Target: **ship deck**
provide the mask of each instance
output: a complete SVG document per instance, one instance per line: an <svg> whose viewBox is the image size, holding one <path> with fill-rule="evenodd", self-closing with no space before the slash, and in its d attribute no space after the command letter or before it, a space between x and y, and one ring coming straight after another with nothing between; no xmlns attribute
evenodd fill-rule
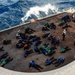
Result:
<svg viewBox="0 0 75 75"><path fill-rule="evenodd" d="M13 58L14 59L3 67L5 68L16 71L25 72L39 72L33 68L30 70L28 66L29 66L29 62L30 60L34 60L37 64L41 65L44 69L42 69L42 72L47 71L48 71L64 66L71 62L75 59L74 57L75 53L75 46L73 44L75 36L74 33L75 35L75 23L73 22L72 21L67 23L68 25L69 23L72 27L73 28L68 28L66 37L65 41L62 41L62 34L63 30L62 27L56 26L56 30L45 31L41 31L43 25L47 22L54 22L55 25L58 25L61 21L61 17L66 14L69 14L71 17L71 14L69 13L61 13L63 14L56 15L51 17L36 21L35 23L31 23L18 27L5 31L0 33L0 45L3 45L4 46L5 51L0 51L0 54L2 54L6 52L8 52L9 56ZM61 45L57 46L56 53L51 56L46 56L42 54L39 54L34 52L31 54L27 56L29 57L24 58L23 54L24 52L23 48L19 49L16 48L15 44L16 44L18 40L16 38L16 34L18 30L21 30L21 32L24 32L25 27L29 27L36 30L37 31L31 34L32 35L36 35L40 37L41 37L41 39L43 42L50 43L50 41L44 38L43 40L42 35L42 34L50 32L51 34L55 36L60 38L61 42ZM56 67L52 64L48 66L45 66L44 63L47 58L50 58L54 56L57 60L60 56L61 57L65 58L65 62L59 66L57 67ZM60 49L61 47L65 47L67 45L72 49L70 50L65 53L60 53ZM4 45L2 43L3 38L10 39L11 39L12 43L8 45ZM31 49L33 49L33 45L32 44Z"/></svg>

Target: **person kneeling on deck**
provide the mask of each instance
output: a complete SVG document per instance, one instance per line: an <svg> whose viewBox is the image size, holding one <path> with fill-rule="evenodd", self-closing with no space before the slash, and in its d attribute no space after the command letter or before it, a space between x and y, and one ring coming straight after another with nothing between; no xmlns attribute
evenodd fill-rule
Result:
<svg viewBox="0 0 75 75"><path fill-rule="evenodd" d="M37 64L36 64L33 60L29 62L29 68L33 67L34 68L38 70L40 72L42 71L39 69L44 69L42 67Z"/></svg>
<svg viewBox="0 0 75 75"><path fill-rule="evenodd" d="M14 59L10 57L8 57L8 58L2 61L1 62L0 66L3 66L7 64L8 63Z"/></svg>
<svg viewBox="0 0 75 75"><path fill-rule="evenodd" d="M30 54L33 53L33 50L28 50L30 51L25 51L24 53L24 57L26 57Z"/></svg>
<svg viewBox="0 0 75 75"><path fill-rule="evenodd" d="M11 40L6 40L5 38L2 40L3 44L8 45L6 44L11 44Z"/></svg>

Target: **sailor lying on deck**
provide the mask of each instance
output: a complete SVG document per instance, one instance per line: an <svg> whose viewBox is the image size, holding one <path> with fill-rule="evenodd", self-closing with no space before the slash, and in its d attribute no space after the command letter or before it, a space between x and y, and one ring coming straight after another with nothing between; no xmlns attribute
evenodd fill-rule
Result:
<svg viewBox="0 0 75 75"><path fill-rule="evenodd" d="M69 15L66 15L62 16L61 20L64 20L66 22L70 22L71 21Z"/></svg>
<svg viewBox="0 0 75 75"><path fill-rule="evenodd" d="M53 36L50 34L47 36L48 40L51 40Z"/></svg>
<svg viewBox="0 0 75 75"><path fill-rule="evenodd" d="M34 46L34 51L40 53L40 49L39 51L38 46Z"/></svg>
<svg viewBox="0 0 75 75"><path fill-rule="evenodd" d="M55 45L53 46L59 45L60 41L60 39L54 36L51 38L51 44Z"/></svg>
<svg viewBox="0 0 75 75"><path fill-rule="evenodd" d="M44 26L49 27L50 27L50 25L47 21Z"/></svg>
<svg viewBox="0 0 75 75"><path fill-rule="evenodd" d="M46 60L45 62L45 66L47 66L53 63L53 62L57 60L57 58L56 60L53 56L52 58Z"/></svg>
<svg viewBox="0 0 75 75"><path fill-rule="evenodd" d="M24 50L29 49L29 45L28 44L24 44Z"/></svg>
<svg viewBox="0 0 75 75"><path fill-rule="evenodd" d="M2 41L3 44L8 45L6 44L11 44L11 40L7 40L5 37Z"/></svg>
<svg viewBox="0 0 75 75"><path fill-rule="evenodd" d="M42 39L43 38L49 37L47 36L51 33L46 33L42 35Z"/></svg>
<svg viewBox="0 0 75 75"><path fill-rule="evenodd" d="M0 56L0 61L8 56L8 53L7 52L1 55Z"/></svg>
<svg viewBox="0 0 75 75"><path fill-rule="evenodd" d="M40 45L42 41L39 40L35 42L35 46L36 46Z"/></svg>
<svg viewBox="0 0 75 75"><path fill-rule="evenodd" d="M66 25L62 27L62 29L66 29L66 31L68 27L69 29L69 27L72 28L72 26L68 24L66 24Z"/></svg>
<svg viewBox="0 0 75 75"><path fill-rule="evenodd" d="M21 43L17 43L16 46L16 48L23 48L25 46Z"/></svg>
<svg viewBox="0 0 75 75"><path fill-rule="evenodd" d="M49 31L49 29L45 26L43 26L42 29L42 31Z"/></svg>
<svg viewBox="0 0 75 75"><path fill-rule="evenodd" d="M43 46L48 47L49 43L43 43Z"/></svg>
<svg viewBox="0 0 75 75"><path fill-rule="evenodd" d="M71 50L71 48L70 48L67 46L61 49L61 53L63 53L69 50Z"/></svg>
<svg viewBox="0 0 75 75"><path fill-rule="evenodd" d="M24 53L24 57L26 57L30 54L33 53L33 50L28 50L30 51L25 51Z"/></svg>
<svg viewBox="0 0 75 75"><path fill-rule="evenodd" d="M56 25L52 22L50 25L50 29L56 29Z"/></svg>
<svg viewBox="0 0 75 75"><path fill-rule="evenodd" d="M54 44L55 47L56 45L59 46L60 42L60 38L56 38Z"/></svg>
<svg viewBox="0 0 75 75"><path fill-rule="evenodd" d="M42 71L39 69L44 69L42 67L37 64L36 64L33 60L29 62L29 68L33 67L34 68L38 70L40 72Z"/></svg>
<svg viewBox="0 0 75 75"><path fill-rule="evenodd" d="M60 64L64 62L65 59L64 58L60 58L54 63L53 63L55 66L56 67L60 65Z"/></svg>
<svg viewBox="0 0 75 75"><path fill-rule="evenodd" d="M40 48L41 52L45 55L47 56L48 55L48 51L47 51L44 49Z"/></svg>
<svg viewBox="0 0 75 75"><path fill-rule="evenodd" d="M25 42L26 44L30 45L34 44L29 40L27 39Z"/></svg>
<svg viewBox="0 0 75 75"><path fill-rule="evenodd" d="M51 55L55 53L55 50L53 49L57 49L55 47L51 47L51 48L44 46L43 45L40 49L43 54L46 55Z"/></svg>
<svg viewBox="0 0 75 75"><path fill-rule="evenodd" d="M2 61L1 60L0 66L4 66L8 63L14 59L10 57L8 57L8 58Z"/></svg>
<svg viewBox="0 0 75 75"><path fill-rule="evenodd" d="M32 38L31 42L34 42L40 40L40 37L36 37Z"/></svg>
<svg viewBox="0 0 75 75"><path fill-rule="evenodd" d="M25 33L31 34L32 33L36 31L28 27L26 28L25 29Z"/></svg>
<svg viewBox="0 0 75 75"><path fill-rule="evenodd" d="M30 40L34 38L35 36L36 38L36 35L32 36L33 35L29 35L28 38L28 40Z"/></svg>
<svg viewBox="0 0 75 75"><path fill-rule="evenodd" d="M61 27L62 26L66 23L64 20L62 21L57 25Z"/></svg>

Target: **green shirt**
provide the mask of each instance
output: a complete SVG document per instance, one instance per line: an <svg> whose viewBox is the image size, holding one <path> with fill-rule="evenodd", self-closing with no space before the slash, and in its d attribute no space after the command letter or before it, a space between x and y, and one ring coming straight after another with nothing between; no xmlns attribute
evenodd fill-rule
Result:
<svg viewBox="0 0 75 75"><path fill-rule="evenodd" d="M2 63L0 64L5 65L6 63L6 61L2 61Z"/></svg>
<svg viewBox="0 0 75 75"><path fill-rule="evenodd" d="M65 50L65 48L63 48L62 47L61 52L64 52Z"/></svg>
<svg viewBox="0 0 75 75"><path fill-rule="evenodd" d="M48 47L45 49L48 51L51 49Z"/></svg>

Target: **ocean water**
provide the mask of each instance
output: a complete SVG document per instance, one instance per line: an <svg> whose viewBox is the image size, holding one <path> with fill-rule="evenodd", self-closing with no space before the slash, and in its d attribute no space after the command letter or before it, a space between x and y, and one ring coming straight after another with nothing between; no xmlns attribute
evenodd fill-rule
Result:
<svg viewBox="0 0 75 75"><path fill-rule="evenodd" d="M25 23L31 20L32 19L37 19L45 17L49 15L51 15L65 11L71 8L75 9L73 8L75 8L75 0L0 0L0 30L6 29L10 27L18 25L22 23Z"/></svg>

